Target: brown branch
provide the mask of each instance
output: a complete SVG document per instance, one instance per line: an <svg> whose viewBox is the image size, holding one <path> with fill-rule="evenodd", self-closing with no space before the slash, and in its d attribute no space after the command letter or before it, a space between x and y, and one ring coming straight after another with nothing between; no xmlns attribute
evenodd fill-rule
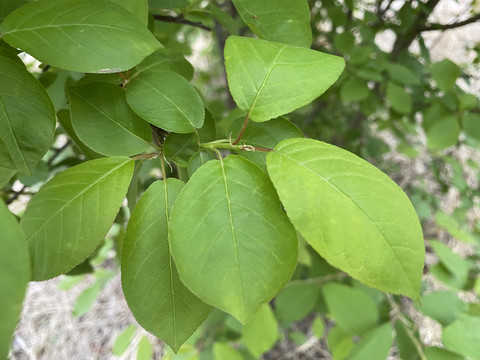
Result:
<svg viewBox="0 0 480 360"><path fill-rule="evenodd" d="M200 28L207 31L211 31L210 27L199 22L196 22L185 19L183 15L175 16L160 15L156 14L158 15L153 15L153 18L164 22L175 23L179 24L188 25Z"/></svg>
<svg viewBox="0 0 480 360"><path fill-rule="evenodd" d="M427 24L420 28L420 31L424 32L424 31L445 30L451 29L464 26L475 22L480 20L480 14L476 14L476 15L470 18L463 21L453 23L449 24L443 24L435 23Z"/></svg>

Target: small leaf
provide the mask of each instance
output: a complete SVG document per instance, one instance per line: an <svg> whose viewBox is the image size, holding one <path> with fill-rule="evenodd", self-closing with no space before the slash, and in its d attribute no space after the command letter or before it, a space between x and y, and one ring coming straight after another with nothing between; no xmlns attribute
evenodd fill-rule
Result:
<svg viewBox="0 0 480 360"><path fill-rule="evenodd" d="M2 291L0 291L0 358L7 359L12 337L16 327L22 308L22 304L31 275L30 270L30 263L28 251L24 236L13 214L11 214L6 205L0 199L0 219L1 229L0 252L0 282L2 285Z"/></svg>
<svg viewBox="0 0 480 360"><path fill-rule="evenodd" d="M250 29L261 39L283 43L296 46L310 48L312 40L312 32L310 26L310 10L307 2L303 0L265 0L261 1L253 0L232 0L239 14Z"/></svg>
<svg viewBox="0 0 480 360"><path fill-rule="evenodd" d="M327 340L328 346L333 356L333 359L337 359L342 360L346 358L351 351L354 346L354 343L351 335L348 334L338 326L334 326L328 333Z"/></svg>
<svg viewBox="0 0 480 360"><path fill-rule="evenodd" d="M392 326L388 322L372 330L363 337L361 341L357 344L355 346L347 358L347 360L383 360L388 358L393 342Z"/></svg>
<svg viewBox="0 0 480 360"><path fill-rule="evenodd" d="M343 70L345 65L343 58L311 50L263 40L235 36L231 36L226 40L225 53L225 63L229 88L232 95L239 108L247 112L253 121L262 122L286 114L311 102L325 92L337 79Z"/></svg>
<svg viewBox="0 0 480 360"><path fill-rule="evenodd" d="M108 156L129 156L138 154L148 149L152 138L150 126L130 109L126 101L124 91L117 85L99 82L95 82L86 85L71 87L69 93L72 121L75 131L81 141L95 151Z"/></svg>
<svg viewBox="0 0 480 360"><path fill-rule="evenodd" d="M441 150L454 145L457 143L460 132L459 124L455 116L446 116L441 119L436 121L426 132L427 140L427 145L428 149L436 151Z"/></svg>
<svg viewBox="0 0 480 360"><path fill-rule="evenodd" d="M420 83L418 77L413 74L406 66L399 64L393 63L389 63L387 69L389 75L391 79L401 84L412 85L419 85Z"/></svg>
<svg viewBox="0 0 480 360"><path fill-rule="evenodd" d="M203 102L196 90L186 79L176 73L169 71L148 72L148 71L132 79L127 88L127 100L132 109L140 116L150 123L165 130L178 133L191 133L197 128L201 128L204 122L205 114Z"/></svg>
<svg viewBox="0 0 480 360"><path fill-rule="evenodd" d="M463 356L453 353L441 348L435 347L428 347L424 349L425 357L426 355L427 360L466 360Z"/></svg>
<svg viewBox="0 0 480 360"><path fill-rule="evenodd" d="M176 352L180 347L204 321L210 312L211 308L202 302L187 289L180 280L169 251L169 229L168 224L170 211L178 195L183 187L183 183L176 179L171 178L166 181L158 181L152 184L139 200L130 219L123 247L122 268L122 284L124 295L131 310L139 324L148 331L162 339Z"/></svg>
<svg viewBox="0 0 480 360"><path fill-rule="evenodd" d="M480 115L475 113L468 113L462 117L462 128L466 135L467 135L477 140L480 140Z"/></svg>
<svg viewBox="0 0 480 360"><path fill-rule="evenodd" d="M213 355L214 353L215 360L243 360L244 358L241 353L237 350L224 343L216 342L215 342L213 346Z"/></svg>
<svg viewBox="0 0 480 360"><path fill-rule="evenodd" d="M309 244L332 265L342 270L367 285L383 291L404 294L411 297L418 298L425 254L422 231L415 211L407 196L392 180L378 169L355 155L337 147L311 139L288 139L280 143L275 150L267 155L267 169L291 221Z"/></svg>
<svg viewBox="0 0 480 360"><path fill-rule="evenodd" d="M330 313L334 320L336 320L338 326L351 335L362 335L377 324L379 316L376 304L366 293L359 289L336 283L329 283L322 288L325 300Z"/></svg>
<svg viewBox="0 0 480 360"><path fill-rule="evenodd" d="M388 82L387 85L386 96L393 110L397 111L399 113L403 114L407 114L411 112L412 108L412 101L411 97L404 88L392 82Z"/></svg>
<svg viewBox="0 0 480 360"><path fill-rule="evenodd" d="M444 91L448 91L454 86L457 79L460 76L461 70L457 65L448 59L445 59L440 62L434 64L431 70L432 76L440 90Z"/></svg>
<svg viewBox="0 0 480 360"><path fill-rule="evenodd" d="M244 323L260 308L261 304L272 299L285 284L293 273L297 258L297 240L295 231L282 210L278 198L272 185L263 171L251 162L235 155L231 155L224 160L209 161L195 172L174 204L170 226L171 232L171 250L181 278L189 289L206 302L232 314Z"/></svg>
<svg viewBox="0 0 480 360"><path fill-rule="evenodd" d="M418 332L414 332L407 328L400 321L396 321L395 326L395 338L396 346L399 352L400 356L402 360L419 360L421 359L416 346L411 337L413 337L417 343L421 343L418 334ZM411 332L411 334L408 333Z"/></svg>
<svg viewBox="0 0 480 360"><path fill-rule="evenodd" d="M112 354L116 356L121 356L127 349L131 342L134 332L135 334L136 326L132 324L128 326L116 337L112 350Z"/></svg>
<svg viewBox="0 0 480 360"><path fill-rule="evenodd" d="M267 304L263 304L261 308L257 312L244 327L242 340L253 355L257 358L264 353L271 349L278 339L278 325L270 306Z"/></svg>
<svg viewBox="0 0 480 360"><path fill-rule="evenodd" d="M474 359L480 358L480 317L464 317L451 324L443 329L442 338L442 342L446 348L464 356Z"/></svg>
<svg viewBox="0 0 480 360"><path fill-rule="evenodd" d="M437 291L421 297L420 304L416 307L419 311L446 326L453 322L463 313L467 312L467 306L458 296L455 292L447 291Z"/></svg>
<svg viewBox="0 0 480 360"><path fill-rule="evenodd" d="M188 163L187 169L189 177L191 177L196 170L197 170L207 162L211 160L213 160L217 159L213 153L212 151L204 150L200 150L192 155Z"/></svg>
<svg viewBox="0 0 480 360"><path fill-rule="evenodd" d="M72 312L73 316L78 317L83 315L88 312L88 311L97 299L101 291L109 280L116 274L112 271L108 271L98 274L96 274L97 278L94 284L89 287L82 292L78 297L76 301Z"/></svg>
<svg viewBox="0 0 480 360"><path fill-rule="evenodd" d="M315 336L320 339L323 338L325 331L325 325L322 319L323 318L316 316L312 324L312 331Z"/></svg>
<svg viewBox="0 0 480 360"><path fill-rule="evenodd" d="M55 111L47 93L43 87L27 70L16 55L8 51L0 51L0 108L0 127L2 131L0 139L0 168L5 169L5 173L13 174L17 170L26 174L31 175L38 163L52 144L55 127Z"/></svg>
<svg viewBox="0 0 480 360"><path fill-rule="evenodd" d="M19 48L28 53L40 61L53 66L77 72L117 72L129 69L136 65L143 59L161 46L144 24L125 8L108 0L41 0L26 4L6 17L0 27L4 40L11 45Z"/></svg>
<svg viewBox="0 0 480 360"><path fill-rule="evenodd" d="M315 284L301 284L303 283L295 284L294 283L286 286L277 296L275 300L275 311L279 319L283 321L297 321L302 319L312 311L317 303L320 293L320 287Z"/></svg>
<svg viewBox="0 0 480 360"><path fill-rule="evenodd" d="M120 157L114 157L88 161L57 174L41 188L37 194L30 200L20 224L25 234L30 251L32 261L33 279L37 281L46 280L66 272L82 261L91 254L106 234L112 223L126 194L133 171L134 162L128 158Z"/></svg>
<svg viewBox="0 0 480 360"><path fill-rule="evenodd" d="M360 101L366 99L370 95L370 91L367 85L367 82L359 79L351 79L343 84L340 90L340 97L343 102L349 102Z"/></svg>
<svg viewBox="0 0 480 360"><path fill-rule="evenodd" d="M151 359L153 355L153 348L151 343L147 337L143 336L140 341L138 345L137 356L137 360L151 360Z"/></svg>

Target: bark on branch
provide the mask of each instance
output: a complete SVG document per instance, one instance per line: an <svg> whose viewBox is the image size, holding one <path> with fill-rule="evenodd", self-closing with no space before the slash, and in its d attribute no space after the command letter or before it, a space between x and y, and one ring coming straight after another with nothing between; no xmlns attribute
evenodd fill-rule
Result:
<svg viewBox="0 0 480 360"><path fill-rule="evenodd" d="M433 23L424 25L420 30L422 32L427 31L442 30L446 30L464 26L475 22L480 20L480 14L476 14L478 15L473 16L470 18L463 21L453 23L449 24L445 24Z"/></svg>

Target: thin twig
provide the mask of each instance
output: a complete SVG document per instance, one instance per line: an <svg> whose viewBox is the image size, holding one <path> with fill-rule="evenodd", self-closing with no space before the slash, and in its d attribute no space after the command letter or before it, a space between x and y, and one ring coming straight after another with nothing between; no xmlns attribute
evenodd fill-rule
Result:
<svg viewBox="0 0 480 360"><path fill-rule="evenodd" d="M192 26L200 28L207 31L211 31L210 27L199 22L196 22L185 19L183 15L175 16L162 15L156 14L158 15L153 15L153 18L164 22L174 23Z"/></svg>
<svg viewBox="0 0 480 360"><path fill-rule="evenodd" d="M248 124L250 113L247 113L246 117L245 118L241 129L239 134L238 135L236 139L232 144L235 145L240 141L243 135Z"/></svg>
<svg viewBox="0 0 480 360"><path fill-rule="evenodd" d="M48 159L47 164L50 168L57 157L58 158L63 151L66 150L71 143L71 142L69 139L66 143L59 148L53 149L54 153L54 154Z"/></svg>
<svg viewBox="0 0 480 360"><path fill-rule="evenodd" d="M439 30L446 30L461 27L475 22L480 20L480 14L476 14L476 15L470 18L463 21L453 23L449 24L445 24L435 23L427 24L420 28L420 32Z"/></svg>

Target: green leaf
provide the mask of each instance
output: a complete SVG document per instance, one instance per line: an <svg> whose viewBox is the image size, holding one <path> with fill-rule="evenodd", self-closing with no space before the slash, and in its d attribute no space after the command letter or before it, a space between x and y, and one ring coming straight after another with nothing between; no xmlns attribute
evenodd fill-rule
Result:
<svg viewBox="0 0 480 360"><path fill-rule="evenodd" d="M82 261L92 253L110 228L124 198L133 172L134 162L128 158L120 157L114 157L88 161L59 173L43 186L35 196L30 200L20 224L25 234L30 251L33 271L33 280L37 281L46 280L66 272Z"/></svg>
<svg viewBox="0 0 480 360"><path fill-rule="evenodd" d="M480 358L480 317L464 317L444 328L442 334L442 342L446 348L464 356L474 359Z"/></svg>
<svg viewBox="0 0 480 360"><path fill-rule="evenodd" d="M116 338L112 349L112 354L116 356L120 356L126 351L130 344L134 333L135 333L136 327L135 325L131 324L126 327Z"/></svg>
<svg viewBox="0 0 480 360"><path fill-rule="evenodd" d="M189 0L149 0L149 4L151 8L160 10L167 9L172 9L183 8L189 5L191 5L190 4Z"/></svg>
<svg viewBox="0 0 480 360"><path fill-rule="evenodd" d="M325 326L324 322L322 318L317 316L314 320L312 324L312 331L315 336L320 339L323 338L323 337L325 333Z"/></svg>
<svg viewBox="0 0 480 360"><path fill-rule="evenodd" d="M405 88L402 87L392 82L387 82L386 97L389 102L392 109L399 113L404 114L409 114L412 110L412 100L410 95L406 92Z"/></svg>
<svg viewBox="0 0 480 360"><path fill-rule="evenodd" d="M426 315L445 326L453 322L463 313L467 312L467 306L458 296L455 292L447 291L437 291L421 297L420 305L417 305L417 309Z"/></svg>
<svg viewBox="0 0 480 360"><path fill-rule="evenodd" d="M329 283L322 288L325 300L331 316L336 320L338 326L351 335L362 335L377 324L379 316L376 304L366 293L359 289L336 283Z"/></svg>
<svg viewBox="0 0 480 360"><path fill-rule="evenodd" d="M267 155L267 169L290 219L297 229L311 246L332 265L342 270L367 285L383 291L403 294L414 298L418 298L425 254L422 231L414 209L405 193L384 173L359 157L335 146L311 139L289 139L280 143L275 150Z"/></svg>
<svg viewBox="0 0 480 360"><path fill-rule="evenodd" d="M135 68L135 73L131 77L131 79L142 73L164 71L173 71L185 77L188 81L192 80L194 73L194 68L182 55L165 48L163 48L158 50L146 58L139 64Z"/></svg>
<svg viewBox="0 0 480 360"><path fill-rule="evenodd" d="M213 346L213 355L214 353L215 360L243 360L244 358L240 352L226 344L225 343L215 342Z"/></svg>
<svg viewBox="0 0 480 360"><path fill-rule="evenodd" d="M20 315L27 286L31 276L29 255L24 236L14 216L10 212L5 204L0 199L0 222L1 228L0 255L0 282L2 285L2 291L0 291L0 358L7 359L13 333L15 329Z"/></svg>
<svg viewBox="0 0 480 360"><path fill-rule="evenodd" d="M310 26L310 10L307 2L303 0L265 0L261 1L253 0L233 0L234 5L241 17L247 25L259 38L295 46L310 48L312 40L312 32Z"/></svg>
<svg viewBox="0 0 480 360"><path fill-rule="evenodd" d="M181 282L171 256L169 246L169 231L168 222L171 209L178 195L184 186L180 180L170 178L165 181L158 181L152 184L139 200L130 219L123 247L122 270L122 284L124 295L131 310L139 324L154 335L162 339L176 352L180 347L204 321L210 312L211 308L196 297Z"/></svg>
<svg viewBox="0 0 480 360"><path fill-rule="evenodd" d="M393 334L391 325L387 322L372 330L365 335L359 343L355 345L355 346L347 358L347 360L382 360L387 359L393 344Z"/></svg>
<svg viewBox="0 0 480 360"><path fill-rule="evenodd" d="M424 349L425 357L426 355L427 360L464 360L466 359L462 356L437 347L428 347Z"/></svg>
<svg viewBox="0 0 480 360"><path fill-rule="evenodd" d="M88 311L97 299L101 291L105 286L110 279L116 274L112 271L104 271L99 274L95 274L97 278L94 284L89 287L82 292L78 297L74 305L72 313L73 316L78 317L83 315L88 312Z"/></svg>
<svg viewBox="0 0 480 360"><path fill-rule="evenodd" d="M274 188L265 173L253 163L238 156L232 155L221 161L209 161L195 172L174 204L170 226L171 230L171 250L181 278L188 288L204 301L232 314L244 324L260 308L261 304L270 300L286 283L294 271L297 258L297 240L296 233L282 209Z"/></svg>
<svg viewBox="0 0 480 360"><path fill-rule="evenodd" d="M16 170L8 169L9 168L0 167L0 188L3 188L12 178L17 172Z"/></svg>
<svg viewBox="0 0 480 360"><path fill-rule="evenodd" d="M28 53L40 61L53 66L73 71L111 73L130 69L161 46L144 24L125 8L108 0L42 0L29 3L7 16L0 27L4 40L11 45L19 48Z"/></svg>
<svg viewBox="0 0 480 360"><path fill-rule="evenodd" d="M225 53L225 63L229 88L232 95L239 108L247 112L253 121L262 122L286 114L311 102L325 92L337 79L343 70L345 64L342 58L303 48L257 39L231 36L226 40Z"/></svg>
<svg viewBox="0 0 480 360"><path fill-rule="evenodd" d="M475 243L475 238L466 231L461 228L459 223L453 216L441 211L437 211L435 214L435 220L436 224L447 231L447 232L458 240L468 243ZM451 165L453 169L459 164L455 161ZM460 168L460 175L464 182L462 168Z"/></svg>
<svg viewBox="0 0 480 360"><path fill-rule="evenodd" d="M437 84L438 88L443 91L448 91L454 86L457 79L460 75L461 71L459 67L454 63L448 59L445 59L440 62L436 63L432 66L431 73L433 78Z"/></svg>
<svg viewBox="0 0 480 360"><path fill-rule="evenodd" d="M253 355L257 358L264 353L271 349L278 339L278 325L270 306L267 304L263 304L261 308L257 311L247 324L244 326L242 340Z"/></svg>
<svg viewBox="0 0 480 360"><path fill-rule="evenodd" d="M333 42L336 49L342 53L349 53L354 49L355 43L355 38L353 34L349 32L342 32L344 33L335 34L335 36Z"/></svg>
<svg viewBox="0 0 480 360"><path fill-rule="evenodd" d="M296 284L293 283L286 286L277 296L275 300L275 311L279 319L285 321L297 321L302 319L312 311L317 303L320 293L320 289L317 284L304 284L300 283Z"/></svg>
<svg viewBox="0 0 480 360"><path fill-rule="evenodd" d="M153 348L151 343L147 337L143 336L140 341L138 345L137 355L136 359L139 360L151 360L151 359L153 355Z"/></svg>
<svg viewBox="0 0 480 360"><path fill-rule="evenodd" d="M148 4L148 0L113 0L113 1L127 10L137 17L143 24L148 25L148 15L149 11Z"/></svg>
<svg viewBox="0 0 480 360"><path fill-rule="evenodd" d="M3 0L1 5L0 8L0 22L9 14L18 8L22 6L28 2L28 0Z"/></svg>
<svg viewBox="0 0 480 360"><path fill-rule="evenodd" d="M17 170L24 173L31 175L40 160L52 144L55 127L55 114L53 106L43 86L29 73L16 55L7 51L0 51L0 126L2 134L0 138L0 168L11 174Z"/></svg>
<svg viewBox="0 0 480 360"><path fill-rule="evenodd" d="M287 119L281 118L276 118L263 123L258 123L250 122L246 128L240 142L242 144L248 144L257 147L261 147L273 149L277 144L283 140L290 138L304 137L303 133L297 126ZM258 151L239 151L239 155L243 156L256 164L266 171L266 152ZM234 136L239 133L243 123L243 119L237 119L232 125L228 131Z"/></svg>
<svg viewBox="0 0 480 360"><path fill-rule="evenodd" d="M421 343L418 336L418 332L412 333L414 332L407 328L400 321L396 321L395 326L395 337L396 345L402 360L419 360L421 359L416 346L411 337L412 336L416 339L417 343ZM411 334L408 334L410 330Z"/></svg>
<svg viewBox="0 0 480 360"><path fill-rule="evenodd" d="M411 85L419 85L420 83L418 77L413 74L406 66L399 64L393 63L389 63L387 69L390 78L398 83L402 84Z"/></svg>
<svg viewBox="0 0 480 360"><path fill-rule="evenodd" d="M195 171L199 169L202 166L208 161L217 159L212 152L212 151L205 150L201 150L193 154L189 160L187 169L189 177L191 177Z"/></svg>
<svg viewBox="0 0 480 360"><path fill-rule="evenodd" d="M437 241L430 240L428 244L432 247L439 259L448 271L455 277L465 283L471 264L468 260L457 254L452 252L450 248L441 242Z"/></svg>
<svg viewBox="0 0 480 360"><path fill-rule="evenodd" d="M147 71L132 79L127 88L127 100L132 109L140 116L150 123L165 130L178 133L189 133L202 126L205 118L205 114L203 102L195 88L184 78L176 73L169 71L148 72Z"/></svg>
<svg viewBox="0 0 480 360"><path fill-rule="evenodd" d="M340 90L340 97L343 102L349 102L360 101L365 99L369 97L370 91L367 85L367 82L359 79L351 79L343 84Z"/></svg>
<svg viewBox="0 0 480 360"><path fill-rule="evenodd" d="M466 113L462 118L462 128L466 135L467 135L477 140L480 140L480 114L472 113Z"/></svg>
<svg viewBox="0 0 480 360"><path fill-rule="evenodd" d="M446 116L441 119L436 121L426 132L427 140L427 147L431 150L437 151L454 145L457 143L460 132L459 124L455 116Z"/></svg>
<svg viewBox="0 0 480 360"><path fill-rule="evenodd" d="M147 150L150 146L152 136L150 126L130 109L126 101L124 92L119 86L107 83L96 82L85 85L69 88L69 95L71 107L71 115L73 127L80 140L95 151L108 156L129 156L138 154Z"/></svg>
<svg viewBox="0 0 480 360"><path fill-rule="evenodd" d="M345 333L340 327L336 326L330 330L328 334L327 339L328 346L333 356L333 359L337 360L341 360L345 359L354 347L354 343L351 335Z"/></svg>

